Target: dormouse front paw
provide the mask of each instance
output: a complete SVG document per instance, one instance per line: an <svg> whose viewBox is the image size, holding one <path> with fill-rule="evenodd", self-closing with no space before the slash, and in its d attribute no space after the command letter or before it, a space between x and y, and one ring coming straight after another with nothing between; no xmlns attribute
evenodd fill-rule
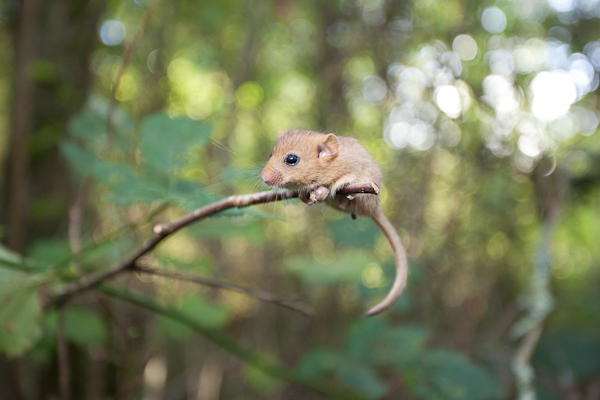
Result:
<svg viewBox="0 0 600 400"><path fill-rule="evenodd" d="M309 197L309 201L305 204L310 205L311 205L323 200L327 199L327 198L329 194L329 189L323 186L319 186L310 192Z"/></svg>

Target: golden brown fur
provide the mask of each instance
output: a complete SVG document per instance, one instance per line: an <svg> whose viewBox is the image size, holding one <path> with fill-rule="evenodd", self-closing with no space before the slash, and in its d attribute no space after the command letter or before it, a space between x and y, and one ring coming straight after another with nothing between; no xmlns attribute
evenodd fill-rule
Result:
<svg viewBox="0 0 600 400"><path fill-rule="evenodd" d="M327 203L335 208L339 209L339 200L334 197L335 193L344 186L350 183L360 183L373 182L381 186L381 172L379 167L373 160L367 149L356 139L351 137L335 136L339 143L339 148L336 154L324 157L319 157L319 146L326 138L328 134L305 130L291 130L281 134L272 154L263 171L262 175L274 178L268 183L272 186L309 192L319 186L326 186L330 191L330 198ZM344 211L358 215L372 217L379 207L379 197L368 194L357 194ZM286 155L292 153L300 156L300 162L294 166L288 166L283 161Z"/></svg>
<svg viewBox="0 0 600 400"><path fill-rule="evenodd" d="M369 311L367 315L374 315L390 307L400 295L406 283L408 265L405 252L397 233L379 207L379 197L371 194L355 194L351 199L343 195L335 195L338 190L349 184L373 182L380 186L382 175L379 167L370 154L355 138L334 135L305 130L292 130L278 133L279 139L268 161L261 174L263 181L272 186L302 191L300 199L306 202L310 192L328 193L326 200L329 205L341 211L373 218L389 240L395 254L397 271L393 287L387 297L380 303ZM300 161L294 165L287 165L285 160L288 155L297 155Z"/></svg>

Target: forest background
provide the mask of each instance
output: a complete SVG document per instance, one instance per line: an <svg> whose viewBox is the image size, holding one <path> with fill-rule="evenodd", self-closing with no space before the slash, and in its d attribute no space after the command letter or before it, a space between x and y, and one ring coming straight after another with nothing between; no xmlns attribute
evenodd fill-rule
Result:
<svg viewBox="0 0 600 400"><path fill-rule="evenodd" d="M294 399L328 398L417 399L596 399L600 398L600 158L598 95L600 60L600 3L596 0L403 1L391 0L292 1L6 0L0 3L0 289L0 398L5 399ZM185 227L109 278L102 274L119 267L151 237L153 224L169 222L226 196L268 190L258 177L280 130L304 128L358 137L384 170L385 181L380 201L407 248L410 265L409 287L392 309L372 319L361 314L386 294L394 277L393 253L371 220L354 219L320 205L308 207L295 199L227 211Z"/></svg>

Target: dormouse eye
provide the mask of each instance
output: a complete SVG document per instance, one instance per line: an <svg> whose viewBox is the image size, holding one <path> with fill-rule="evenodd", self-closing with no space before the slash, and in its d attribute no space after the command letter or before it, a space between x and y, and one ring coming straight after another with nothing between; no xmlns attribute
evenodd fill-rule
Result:
<svg viewBox="0 0 600 400"><path fill-rule="evenodd" d="M269 155L269 159L273 156L273 152Z"/></svg>
<svg viewBox="0 0 600 400"><path fill-rule="evenodd" d="M298 164L300 160L300 157L294 154L289 154L285 157L284 161L287 165L292 166L294 166Z"/></svg>

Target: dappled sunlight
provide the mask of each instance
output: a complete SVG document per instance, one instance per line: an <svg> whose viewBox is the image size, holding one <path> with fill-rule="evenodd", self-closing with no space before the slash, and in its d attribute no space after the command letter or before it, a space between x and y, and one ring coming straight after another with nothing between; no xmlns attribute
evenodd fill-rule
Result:
<svg viewBox="0 0 600 400"><path fill-rule="evenodd" d="M86 3L42 1L37 23L23 24L25 2L11 1L0 8L0 164L6 166L0 186L8 210L0 216L0 337L0 370L10 369L14 359L21 397L181 399L306 398L434 399L482 400L587 397L596 390L600 371L600 297L598 290L600 254L600 147L599 143L600 0L509 0L501 2L362 0L247 2L163 2L114 0L97 9ZM362 318L364 311L384 298L395 280L395 255L386 237L371 219L340 213L325 204L308 205L263 183L260 173L266 162L285 163L273 150L280 131L302 128L355 138L368 150L383 172L381 191L376 197L407 250L409 269L407 285L396 303L378 317ZM313 175L335 166L336 157L322 159L322 144L311 152L299 138L301 162L314 161ZM22 66L22 28L35 26L31 62ZM21 250L5 247L20 229L25 232ZM64 395L65 363L73 380L71 396ZM261 202L238 208L236 193ZM6 201L22 189L28 199L11 206ZM168 224L194 215L206 217L186 225ZM362 173L357 155L345 172ZM27 139L15 151L15 137Z"/></svg>

